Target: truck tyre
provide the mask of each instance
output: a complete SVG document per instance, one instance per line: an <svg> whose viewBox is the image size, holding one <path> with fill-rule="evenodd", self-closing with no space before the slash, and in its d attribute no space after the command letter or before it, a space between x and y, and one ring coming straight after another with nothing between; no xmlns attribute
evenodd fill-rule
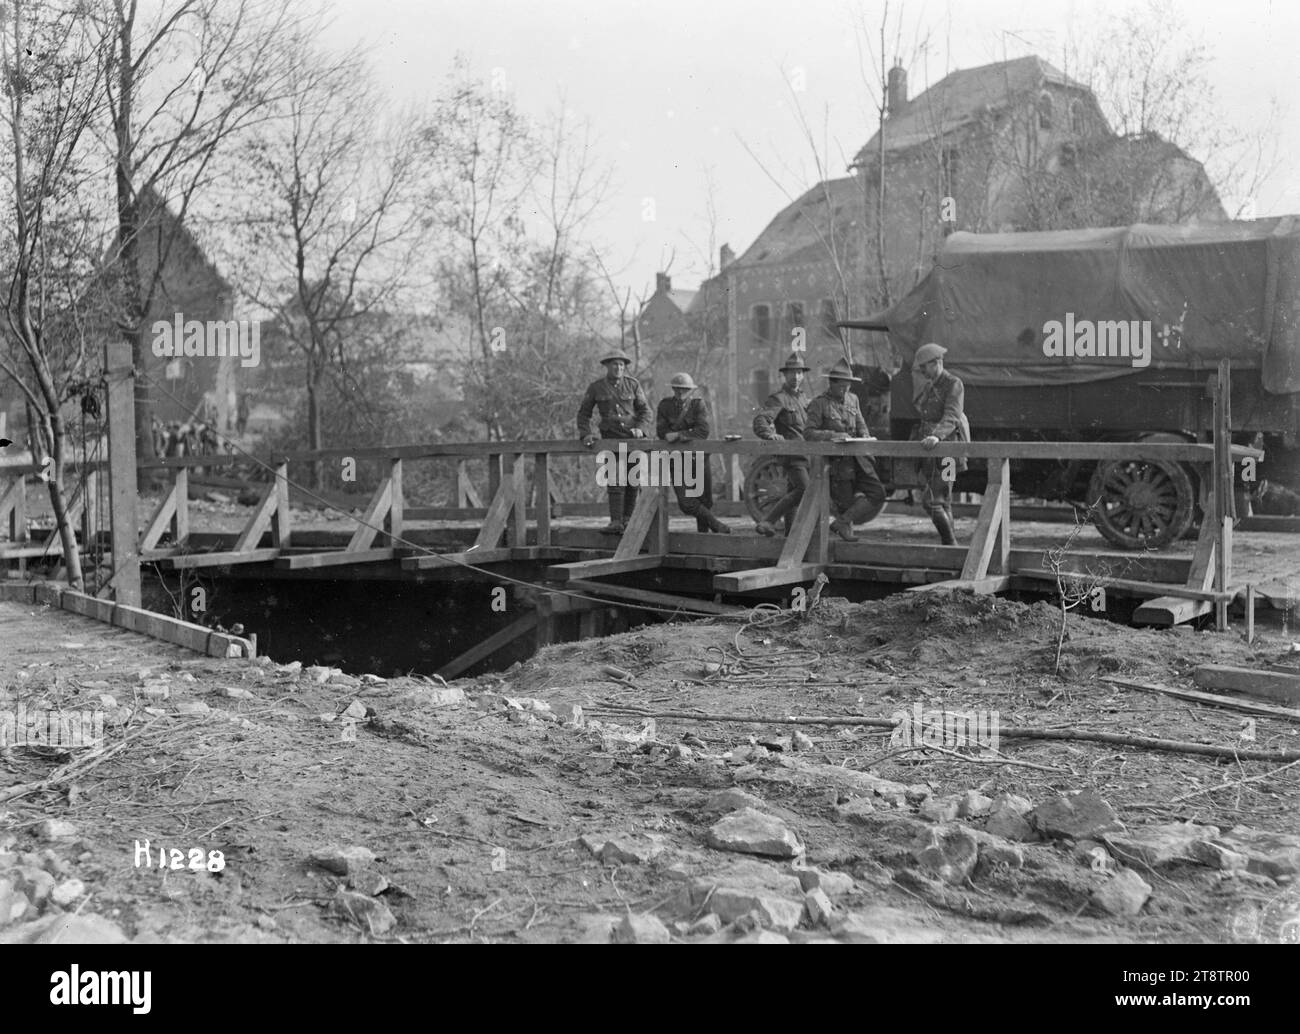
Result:
<svg viewBox="0 0 1300 1034"><path fill-rule="evenodd" d="M743 488L744 499L749 512L755 521L760 521L775 502L787 493L789 489L783 464L778 456L760 456L753 463L746 475Z"/></svg>
<svg viewBox="0 0 1300 1034"><path fill-rule="evenodd" d="M1191 527L1196 508L1196 493L1187 471L1178 463L1164 461L1121 460L1099 462L1090 482L1087 499L1097 505L1093 508L1094 522L1106 540L1124 549L1160 549L1180 539Z"/></svg>

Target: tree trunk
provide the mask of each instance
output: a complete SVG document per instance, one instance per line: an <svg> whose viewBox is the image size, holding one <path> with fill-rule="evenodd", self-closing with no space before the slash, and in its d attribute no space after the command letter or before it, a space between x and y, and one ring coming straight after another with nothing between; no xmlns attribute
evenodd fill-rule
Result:
<svg viewBox="0 0 1300 1034"><path fill-rule="evenodd" d="M323 367L313 359L309 358L307 388L309 449L315 451L323 448L323 430L321 424L320 396L319 391ZM309 486L318 491L321 487L321 469L318 461L314 460L310 463L309 476Z"/></svg>

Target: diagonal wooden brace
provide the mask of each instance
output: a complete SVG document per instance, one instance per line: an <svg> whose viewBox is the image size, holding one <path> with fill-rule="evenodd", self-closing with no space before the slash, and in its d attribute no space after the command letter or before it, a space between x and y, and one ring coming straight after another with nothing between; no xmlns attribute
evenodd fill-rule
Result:
<svg viewBox="0 0 1300 1034"><path fill-rule="evenodd" d="M988 460L988 483L975 529L959 579L966 581L983 579L992 574L1009 574L1010 538L1010 496L1009 459L1001 458Z"/></svg>
<svg viewBox="0 0 1300 1034"><path fill-rule="evenodd" d="M154 549L162 536L170 527L173 531L174 545L184 549L188 535L188 468L181 467L176 469L171 489L160 502L149 522L141 539L139 548L141 552Z"/></svg>

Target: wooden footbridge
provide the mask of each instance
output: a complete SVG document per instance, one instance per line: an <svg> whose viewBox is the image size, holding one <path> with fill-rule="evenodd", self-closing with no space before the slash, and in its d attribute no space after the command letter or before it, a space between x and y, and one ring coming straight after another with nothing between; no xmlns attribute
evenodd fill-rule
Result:
<svg viewBox="0 0 1300 1034"><path fill-rule="evenodd" d="M611 601L710 614L817 579L866 582L921 590L952 586L985 593L1053 587L1064 574L1143 600L1134 620L1167 626L1214 611L1220 628L1227 628L1227 604L1239 591L1232 578L1232 463L1256 451L1228 445L1224 434L1218 444L949 442L926 454L916 442L799 443L798 452L812 458L812 480L785 538L761 538L745 527L730 536L668 530L677 502L670 486L644 487L621 537L564 524L543 501L553 501L552 475L558 463L578 463L600 449L671 450L679 447L651 440L598 442L590 451L574 441L448 443L290 453L265 461L272 476L239 534L219 536L192 529L190 471L228 467L241 458L204 456L157 461L171 477L166 492L139 533L133 493L120 491L122 478L136 473L123 467L113 487L112 565L118 602L138 605L138 563L154 563L164 570L207 568L279 577L433 580L492 577L494 570L522 570L536 587L533 610L460 659L462 669L521 633L537 628L539 641L549 641L557 614L588 612ZM1199 468L1205 515L1192 556L1071 550L1050 570L1041 549L1016 548L1011 514L1010 463L1014 460L1131 460L1187 463ZM959 546L873 541L869 524L857 543L831 536L827 460L848 455L909 458L960 456L987 461L987 482L970 542ZM362 514L343 517L353 528L345 543L292 526L290 493L312 464L344 462L380 464L382 475ZM410 506L402 484L416 464L456 465L456 507ZM0 546L0 561L20 559L41 548L24 541L23 487L35 472L28 470L0 490L0 527L10 526L10 546ZM790 454L790 442L690 442L690 449L721 457L735 473L752 457ZM480 506L466 473L468 464L487 462L487 506ZM649 573L670 592L608 579Z"/></svg>

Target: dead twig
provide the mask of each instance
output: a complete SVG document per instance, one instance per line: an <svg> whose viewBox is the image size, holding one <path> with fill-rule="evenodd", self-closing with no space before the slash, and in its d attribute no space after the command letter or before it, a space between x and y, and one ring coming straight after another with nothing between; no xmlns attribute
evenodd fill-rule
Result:
<svg viewBox="0 0 1300 1034"><path fill-rule="evenodd" d="M1204 794L1242 786L1243 784L1260 781L1269 778L1295 766L1300 763L1300 758L1280 767L1258 775L1197 790L1180 796L1173 799L1169 804L1176 804Z"/></svg>

